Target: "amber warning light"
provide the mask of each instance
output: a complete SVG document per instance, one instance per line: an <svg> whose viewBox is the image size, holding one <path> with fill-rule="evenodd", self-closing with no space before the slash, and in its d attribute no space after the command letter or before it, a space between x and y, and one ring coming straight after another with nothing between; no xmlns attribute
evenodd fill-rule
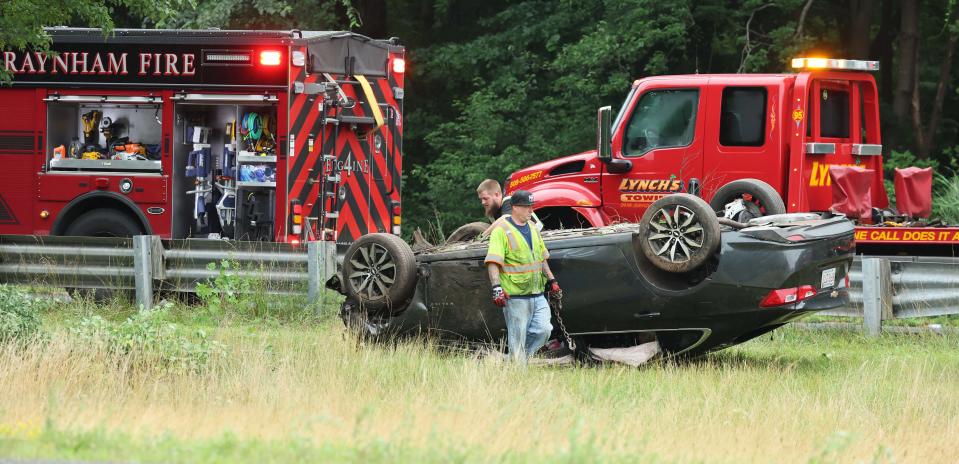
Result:
<svg viewBox="0 0 959 464"><path fill-rule="evenodd" d="M848 70L853 71L879 71L879 61L873 61L837 59L808 57L806 58L796 58L792 59L792 67L798 69L806 69L808 70L819 69Z"/></svg>
<svg viewBox="0 0 959 464"><path fill-rule="evenodd" d="M281 61L281 53L278 51L260 51L260 64L265 65L273 66L280 65Z"/></svg>

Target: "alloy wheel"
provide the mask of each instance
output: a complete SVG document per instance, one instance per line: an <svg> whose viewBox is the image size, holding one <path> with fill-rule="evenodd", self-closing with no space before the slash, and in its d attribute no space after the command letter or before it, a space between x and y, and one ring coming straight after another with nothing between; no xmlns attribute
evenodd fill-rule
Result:
<svg viewBox="0 0 959 464"><path fill-rule="evenodd" d="M656 212L649 223L650 227L646 239L657 255L673 263L679 263L689 261L695 253L703 247L705 239L704 229L700 223L699 219L693 211L683 206L674 205L661 209Z"/></svg>
<svg viewBox="0 0 959 464"><path fill-rule="evenodd" d="M353 270L348 277L350 284L357 293L363 294L371 300L378 300L386 297L396 278L396 268L393 258L386 248L375 243L358 249L358 253L355 253L350 261Z"/></svg>

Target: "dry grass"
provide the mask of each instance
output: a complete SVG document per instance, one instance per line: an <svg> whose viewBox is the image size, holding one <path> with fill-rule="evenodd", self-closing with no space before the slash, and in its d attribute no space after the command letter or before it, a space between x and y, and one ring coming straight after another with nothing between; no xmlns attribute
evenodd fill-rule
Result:
<svg viewBox="0 0 959 464"><path fill-rule="evenodd" d="M540 461L551 455L573 461L585 459L733 462L952 462L959 429L959 357L956 340L942 337L886 337L875 343L853 334L817 334L790 330L687 365L659 365L643 369L612 367L579 369L531 368L525 371L490 360L448 353L419 342L380 347L361 345L346 337L335 320L320 326L283 326L261 331L252 326L217 329L217 337L229 348L200 372L142 368L108 352L80 348L63 332L25 350L10 345L0 351L0 450L18 457L198 460L167 452L156 454L156 447L187 447L222 442L225 433L235 443L255 443L238 456L256 456L256 447L294 442L307 448L312 459L367 460L370 447L394 449L372 460L428 458L439 462L451 457L472 461ZM89 450L102 441L109 454L88 454L58 442L51 430L71 436L95 430Z"/></svg>

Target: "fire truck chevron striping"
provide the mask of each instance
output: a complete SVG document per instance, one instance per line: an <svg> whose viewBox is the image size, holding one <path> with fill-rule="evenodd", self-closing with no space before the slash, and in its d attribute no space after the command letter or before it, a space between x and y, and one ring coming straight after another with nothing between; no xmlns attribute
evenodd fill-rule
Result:
<svg viewBox="0 0 959 464"><path fill-rule="evenodd" d="M369 232L400 233L403 112L405 49L394 41L373 40L350 32L176 30L117 30L109 37L94 29L51 28L53 54L30 51L4 51L0 57L0 65L13 74L13 85L0 89L0 149L9 177L0 187L0 234L113 235L155 234L165 238L210 237L276 241L334 240L344 245Z"/></svg>

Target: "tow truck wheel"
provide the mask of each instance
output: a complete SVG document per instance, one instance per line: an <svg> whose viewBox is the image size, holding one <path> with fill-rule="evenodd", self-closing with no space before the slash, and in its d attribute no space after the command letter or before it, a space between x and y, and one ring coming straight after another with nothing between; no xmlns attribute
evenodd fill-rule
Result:
<svg viewBox="0 0 959 464"><path fill-rule="evenodd" d="M697 196L683 193L678 193L665 196L652 204L646 211L641 219L638 238L642 252L656 267L668 272L677 273L685 273L696 269L702 265L718 250L720 243L720 231L718 219L708 204Z"/></svg>
<svg viewBox="0 0 959 464"><path fill-rule="evenodd" d="M741 179L727 184L720 188L713 197L709 206L720 215L724 215L726 205L739 200L743 200L743 208L733 214L729 219L744 223L753 218L772 215L782 214L786 212L783 200L776 190L769 184L757 179Z"/></svg>
<svg viewBox="0 0 959 464"><path fill-rule="evenodd" d="M370 312L382 312L393 314L400 311L413 294L416 278L416 265L413 251L400 237L390 234L376 233L362 236L349 247L344 256L343 273L343 286L348 296L359 304L360 308Z"/></svg>
<svg viewBox="0 0 959 464"><path fill-rule="evenodd" d="M452 232L447 240L447 243L472 241L490 227L490 224L485 222L473 222L464 225L458 228L453 232Z"/></svg>

